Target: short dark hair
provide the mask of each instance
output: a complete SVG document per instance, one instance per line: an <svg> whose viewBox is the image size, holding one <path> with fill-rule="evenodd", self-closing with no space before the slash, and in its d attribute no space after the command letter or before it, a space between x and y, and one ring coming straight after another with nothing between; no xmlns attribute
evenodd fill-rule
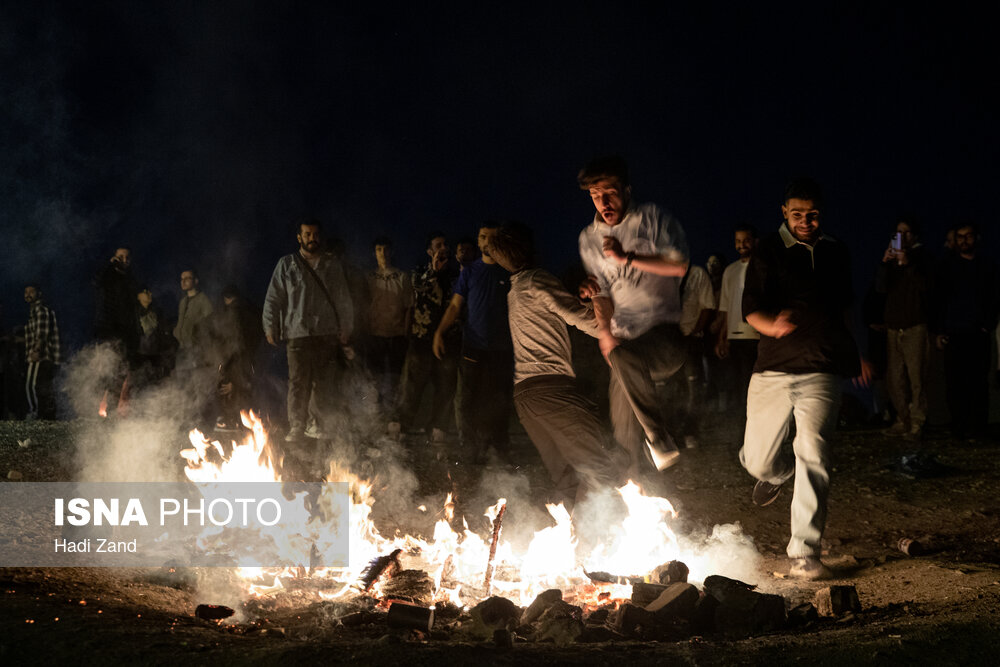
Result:
<svg viewBox="0 0 1000 667"><path fill-rule="evenodd" d="M494 220L484 220L478 227L479 230L484 228L489 229L499 229L501 226L501 222Z"/></svg>
<svg viewBox="0 0 1000 667"><path fill-rule="evenodd" d="M374 239L372 246L373 248L377 246L384 246L392 248L393 244L391 239L387 236L381 235Z"/></svg>
<svg viewBox="0 0 1000 667"><path fill-rule="evenodd" d="M617 155L607 155L594 158L589 162L578 172L577 179L580 189L587 190L600 180L608 178L617 178L622 186L626 187L630 185L628 165L624 158Z"/></svg>
<svg viewBox="0 0 1000 667"><path fill-rule="evenodd" d="M456 241L456 246L464 244L475 246L477 245L477 241L473 237L467 236L463 236Z"/></svg>
<svg viewBox="0 0 1000 667"><path fill-rule="evenodd" d="M315 226L322 229L322 224L320 220L313 216L306 216L297 220L294 227L296 236L300 234L303 226Z"/></svg>
<svg viewBox="0 0 1000 667"><path fill-rule="evenodd" d="M738 223L734 228L734 234L737 232L744 232L749 233L752 238L758 238L758 233L756 228L753 224L744 222L742 223Z"/></svg>
<svg viewBox="0 0 1000 667"><path fill-rule="evenodd" d="M501 225L490 246L491 252L495 257L499 255L513 270L520 270L533 264L534 245L533 234L527 226L519 222L511 221Z"/></svg>
<svg viewBox="0 0 1000 667"><path fill-rule="evenodd" d="M922 223L918 217L911 213L905 213L896 216L895 221L892 225L891 232L895 233L898 224L903 223L909 226L912 234L917 237L921 236L923 227Z"/></svg>
<svg viewBox="0 0 1000 667"><path fill-rule="evenodd" d="M182 269L180 273L182 274L186 272L191 272L192 276L196 281L200 281L200 277L197 270L191 267L187 267Z"/></svg>
<svg viewBox="0 0 1000 667"><path fill-rule="evenodd" d="M239 290L236 285L232 284L228 284L222 289L221 296L224 298L231 298L238 299L240 298L240 294Z"/></svg>
<svg viewBox="0 0 1000 667"><path fill-rule="evenodd" d="M957 234L958 231L963 228L971 228L977 238L981 236L979 227L976 223L970 220L961 220L956 222L950 226L949 230Z"/></svg>
<svg viewBox="0 0 1000 667"><path fill-rule="evenodd" d="M807 177L797 177L789 181L785 188L783 203L792 199L796 199L812 201L816 207L820 207L823 203L823 196L821 187L814 179Z"/></svg>
<svg viewBox="0 0 1000 667"><path fill-rule="evenodd" d="M439 230L433 230L426 236L425 243L425 248L429 249L434 239L439 238L443 238L448 239L445 233Z"/></svg>

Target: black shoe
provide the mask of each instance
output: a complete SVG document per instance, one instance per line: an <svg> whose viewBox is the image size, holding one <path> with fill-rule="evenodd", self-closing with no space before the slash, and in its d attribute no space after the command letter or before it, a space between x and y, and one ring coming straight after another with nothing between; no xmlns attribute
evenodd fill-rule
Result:
<svg viewBox="0 0 1000 667"><path fill-rule="evenodd" d="M764 481L757 481L752 492L752 499L754 504L762 507L773 503L780 493L781 485L774 485Z"/></svg>

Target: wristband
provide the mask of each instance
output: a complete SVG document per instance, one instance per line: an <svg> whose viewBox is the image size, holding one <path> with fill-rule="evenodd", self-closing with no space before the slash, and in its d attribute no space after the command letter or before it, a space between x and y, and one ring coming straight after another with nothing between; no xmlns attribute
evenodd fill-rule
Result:
<svg viewBox="0 0 1000 667"><path fill-rule="evenodd" d="M636 253L632 251L628 252L625 256L626 257L625 266L627 268L629 268L636 256Z"/></svg>

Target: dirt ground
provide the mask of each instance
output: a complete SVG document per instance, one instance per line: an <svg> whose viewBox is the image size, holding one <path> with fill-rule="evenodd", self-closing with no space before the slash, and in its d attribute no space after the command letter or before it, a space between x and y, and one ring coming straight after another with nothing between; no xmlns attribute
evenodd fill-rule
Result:
<svg viewBox="0 0 1000 667"><path fill-rule="evenodd" d="M314 660L329 663L388 664L605 664L621 660L637 664L891 664L996 664L995 649L1000 638L1000 452L994 441L955 442L933 433L919 445L884 437L875 429L842 430L835 449L833 481L824 558L835 570L839 583L856 585L863 611L837 619L823 619L803 627L735 641L709 635L674 643L628 641L570 645L517 644L511 649L495 648L492 643L390 633L383 628L344 628L334 619L349 610L329 602L277 611L253 623L222 626L195 618L194 607L202 602L182 576L170 577L143 569L0 569L0 662L29 661L38 664L148 663L277 664ZM791 493L785 492L769 508L756 508L750 501L751 481L735 459L740 436L736 426L716 425L706 432L699 448L685 451L680 463L661 477L662 491L675 503L686 526L705 528L738 520L764 557L762 575L770 591L782 593L791 605L810 600L823 584L789 581L784 555ZM72 481L75 423L0 423L0 473L19 472L25 481ZM544 472L523 435L515 439L517 457L530 462L520 468L540 498L546 493ZM442 476L441 463L414 456L413 465L423 486L432 490ZM921 539L932 553L914 558L899 552L896 544L904 537ZM924 456L903 467L903 456L915 453ZM17 443L31 437L30 448Z"/></svg>

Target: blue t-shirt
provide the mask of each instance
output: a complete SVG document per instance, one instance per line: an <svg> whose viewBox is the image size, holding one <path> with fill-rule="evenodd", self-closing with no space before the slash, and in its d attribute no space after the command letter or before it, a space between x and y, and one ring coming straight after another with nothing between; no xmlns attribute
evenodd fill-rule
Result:
<svg viewBox="0 0 1000 667"><path fill-rule="evenodd" d="M455 285L454 293L462 296L467 306L468 318L464 328L463 341L463 348L486 350L504 350L512 348L508 318L507 299L510 283L510 273L498 264L486 264L480 258L462 271Z"/></svg>

